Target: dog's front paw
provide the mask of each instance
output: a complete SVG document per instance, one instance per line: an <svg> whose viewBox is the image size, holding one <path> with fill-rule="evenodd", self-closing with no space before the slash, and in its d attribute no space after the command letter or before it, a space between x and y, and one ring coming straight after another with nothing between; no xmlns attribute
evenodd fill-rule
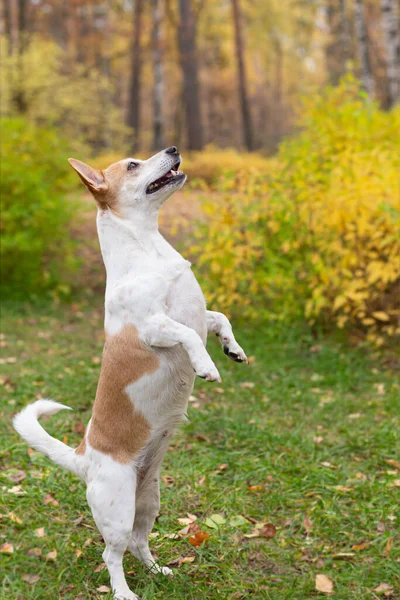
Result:
<svg viewBox="0 0 400 600"><path fill-rule="evenodd" d="M210 361L210 364L201 368L196 369L196 374L203 379L207 381L213 382L214 381L221 382L221 378L219 373L217 369L212 361Z"/></svg>
<svg viewBox="0 0 400 600"><path fill-rule="evenodd" d="M232 360L236 362L243 363L248 363L247 357L242 348L235 342L228 340L227 343L224 343L223 348L224 353Z"/></svg>

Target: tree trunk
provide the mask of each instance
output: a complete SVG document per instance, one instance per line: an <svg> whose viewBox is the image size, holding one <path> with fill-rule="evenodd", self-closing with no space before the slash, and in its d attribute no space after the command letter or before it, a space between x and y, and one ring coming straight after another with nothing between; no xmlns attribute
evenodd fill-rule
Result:
<svg viewBox="0 0 400 600"><path fill-rule="evenodd" d="M247 150L251 151L253 147L251 119L248 100L246 74L244 58L244 44L243 39L241 17L239 5L239 0L231 0L235 35L236 59L237 63L238 79L240 101L241 113L242 117L243 135L244 140Z"/></svg>
<svg viewBox="0 0 400 600"><path fill-rule="evenodd" d="M368 41L366 29L365 16L363 0L354 0L354 21L357 39L361 76L361 81L364 89L371 97L373 93L373 77L369 55L368 48Z"/></svg>
<svg viewBox="0 0 400 600"><path fill-rule="evenodd" d="M142 25L143 0L135 0L133 13L134 19L134 28L131 55L131 75L127 121L128 125L134 129L134 136L133 151L136 151L140 145L140 108L141 74L142 61L141 60L141 47L140 40Z"/></svg>
<svg viewBox="0 0 400 600"><path fill-rule="evenodd" d="M160 0L152 0L152 15L153 19L152 40L153 75L154 79L153 98L153 139L152 146L153 150L159 150L164 146L163 135L163 110L162 112L164 93L164 84L161 41L162 5Z"/></svg>
<svg viewBox="0 0 400 600"><path fill-rule="evenodd" d="M189 150L200 150L203 146L203 137L201 117L199 88L198 65L196 47L196 24L195 17L192 6L192 0L179 0L180 16L178 27L178 42L183 80L183 92Z"/></svg>
<svg viewBox="0 0 400 600"><path fill-rule="evenodd" d="M386 52L386 70L388 85L389 108L400 102L400 25L397 13L395 0L381 0L382 25L384 41Z"/></svg>

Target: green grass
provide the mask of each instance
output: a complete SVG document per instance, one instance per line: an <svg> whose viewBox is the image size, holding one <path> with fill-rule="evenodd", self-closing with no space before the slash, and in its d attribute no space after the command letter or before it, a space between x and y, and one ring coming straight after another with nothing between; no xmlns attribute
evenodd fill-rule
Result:
<svg viewBox="0 0 400 600"><path fill-rule="evenodd" d="M124 561L130 586L144 600L243 599L302 600L325 596L315 590L315 575L323 573L333 581L335 599L400 598L399 511L399 378L392 357L376 357L362 348L352 349L331 340L314 341L306 331L288 330L282 334L270 328L245 325L236 325L237 338L254 361L249 367L228 361L217 344L210 341L210 350L224 379L222 385L196 382L195 401L187 409L190 422L181 426L164 461L163 473L173 484L162 483L161 513L150 545L162 564L183 556L195 559L176 568L173 580L149 574L128 554ZM84 484L37 453L29 453L26 444L13 432L10 419L16 411L39 396L48 396L74 407L74 413L61 412L43 423L50 433L72 445L79 443L81 423L88 421L97 383L102 345L102 314L97 300L92 304L36 308L26 305L3 309L1 402L2 422L2 543L11 543L15 552L0 554L3 565L2 599L21 600L87 599L111 597L96 591L101 585L110 585L106 570L94 571L101 563L102 541L86 505ZM177 519L194 512L202 529L211 533L210 541L197 549L184 540L167 537L183 528ZM248 519L241 525L231 525L229 520L238 515L277 527L274 539L244 537L255 529ZM216 512L227 520L219 529L208 529L203 521ZM393 590L388 596L373 590L384 582ZM27 476L18 483L12 482L14 472L23 470ZM23 581L24 574L41 576L35 584ZM59 505L45 504L45 494L52 494ZM35 537L35 529L45 527L45 537ZM31 549L40 548L41 556L29 555ZM19 484L22 496L9 491ZM57 549L55 561L45 556Z"/></svg>

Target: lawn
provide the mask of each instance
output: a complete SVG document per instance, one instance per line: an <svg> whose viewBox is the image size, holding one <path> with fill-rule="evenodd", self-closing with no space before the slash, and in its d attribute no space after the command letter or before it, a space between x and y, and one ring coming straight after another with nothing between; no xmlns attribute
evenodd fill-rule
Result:
<svg viewBox="0 0 400 600"><path fill-rule="evenodd" d="M236 324L237 339L252 358L249 366L229 362L215 341L210 341L210 350L222 376L223 384L207 384L198 379L188 409L189 422L181 425L166 456L163 470L161 511L150 542L161 563L172 563L174 579L151 575L128 554L125 563L131 588L144 600L254 599L299 600L328 597L315 589L316 575L324 575L334 584L332 598L339 600L355 599L400 598L399 507L400 484L399 443L399 370L393 354L377 356L361 348L351 348L332 339L314 339L307 330L290 329L280 332L265 325ZM102 541L86 505L84 484L27 446L11 429L11 416L34 398L51 397L74 408L74 412L62 412L44 422L47 431L72 445L78 444L94 398L103 341L101 299L94 298L71 305L33 307L26 305L3 307L1 400L2 432L1 511L3 579L0 598L15 600L107 599L108 574L101 562ZM199 547L192 546L181 531L186 525L178 520L189 515L197 516L196 524L211 537Z"/></svg>

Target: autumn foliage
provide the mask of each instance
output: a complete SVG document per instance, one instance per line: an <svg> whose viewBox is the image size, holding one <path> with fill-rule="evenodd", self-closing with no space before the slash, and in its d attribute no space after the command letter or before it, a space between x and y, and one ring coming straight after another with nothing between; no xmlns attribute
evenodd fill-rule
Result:
<svg viewBox="0 0 400 600"><path fill-rule="evenodd" d="M208 220L199 224L196 233L198 243L189 247L197 258L197 266L211 306L224 306L232 313L278 320L306 317L309 323L334 323L339 327L355 327L366 331L368 337L378 344L383 342L382 333L392 336L399 332L400 253L399 238L400 212L400 108L386 114L359 92L355 82L349 78L337 88L331 88L306 100L299 118L300 133L282 146L278 156L264 172L250 162L222 177L218 182L219 200L205 201L203 207Z"/></svg>

